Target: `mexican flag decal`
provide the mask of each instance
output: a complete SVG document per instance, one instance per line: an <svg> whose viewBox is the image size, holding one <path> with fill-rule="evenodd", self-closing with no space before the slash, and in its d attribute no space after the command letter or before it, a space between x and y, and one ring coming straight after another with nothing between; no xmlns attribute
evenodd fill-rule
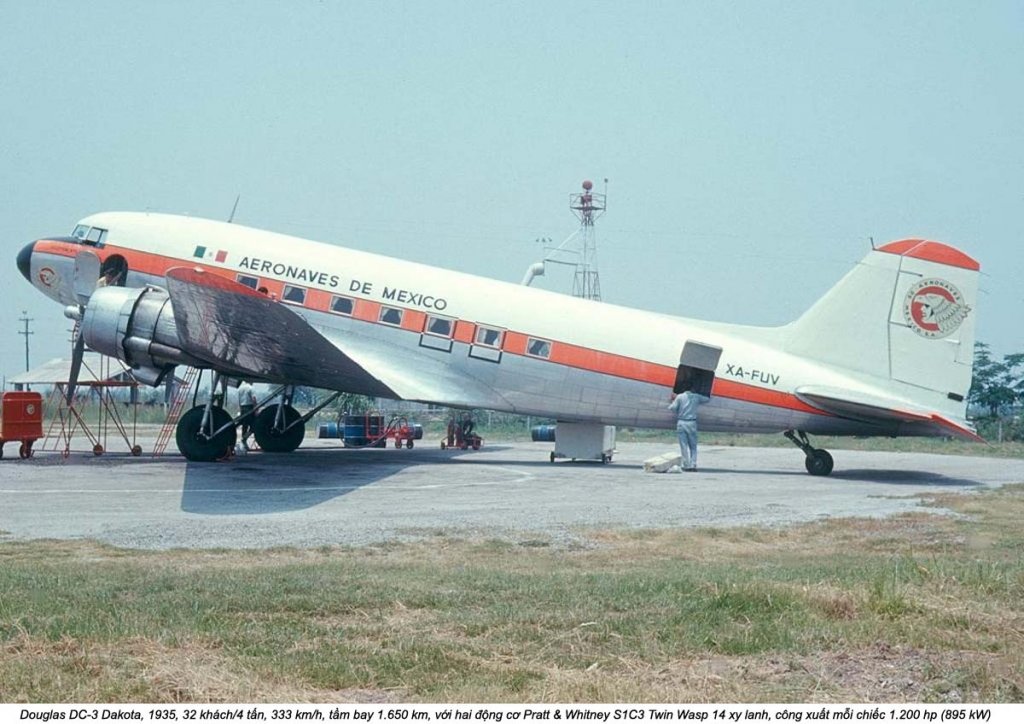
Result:
<svg viewBox="0 0 1024 724"><path fill-rule="evenodd" d="M216 262L221 263L225 262L227 258L227 252L223 250L217 250L215 251L205 246L196 246L193 256L199 259L208 259L212 257Z"/></svg>

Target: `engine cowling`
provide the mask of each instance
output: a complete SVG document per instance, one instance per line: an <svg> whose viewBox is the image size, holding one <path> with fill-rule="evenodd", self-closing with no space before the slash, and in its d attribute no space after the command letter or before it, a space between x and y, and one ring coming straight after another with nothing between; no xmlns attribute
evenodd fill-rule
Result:
<svg viewBox="0 0 1024 724"><path fill-rule="evenodd" d="M179 363L197 367L201 362L181 350L173 310L168 293L157 287L134 288L114 287L101 287L91 294L82 319L81 333L88 347L102 354L118 358L131 368L134 376L140 381L155 386L159 384L166 373Z"/></svg>

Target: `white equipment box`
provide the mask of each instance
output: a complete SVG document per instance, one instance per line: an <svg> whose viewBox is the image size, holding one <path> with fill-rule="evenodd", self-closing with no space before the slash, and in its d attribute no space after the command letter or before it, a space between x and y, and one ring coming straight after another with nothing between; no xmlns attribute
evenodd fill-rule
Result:
<svg viewBox="0 0 1024 724"><path fill-rule="evenodd" d="M572 423L558 422L555 434L555 449L551 454L551 463L557 458L569 458L573 460L597 460L603 463L610 462L615 452L616 426L585 423Z"/></svg>

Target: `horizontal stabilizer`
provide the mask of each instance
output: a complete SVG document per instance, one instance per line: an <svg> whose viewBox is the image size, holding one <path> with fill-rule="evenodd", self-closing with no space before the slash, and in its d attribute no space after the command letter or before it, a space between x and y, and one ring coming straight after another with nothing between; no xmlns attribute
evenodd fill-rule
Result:
<svg viewBox="0 0 1024 724"><path fill-rule="evenodd" d="M908 403L854 391L828 387L805 386L795 389L796 396L807 404L832 415L888 427L908 425L935 436L953 436L976 442L985 442L966 423L953 420L936 411L924 409Z"/></svg>

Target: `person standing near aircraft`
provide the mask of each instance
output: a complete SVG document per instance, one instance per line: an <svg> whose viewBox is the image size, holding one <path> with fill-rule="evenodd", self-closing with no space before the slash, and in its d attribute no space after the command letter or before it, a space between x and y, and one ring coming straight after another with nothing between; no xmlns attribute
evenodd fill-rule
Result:
<svg viewBox="0 0 1024 724"><path fill-rule="evenodd" d="M709 397L695 392L688 387L674 397L668 408L677 416L676 429L681 451L682 470L688 472L697 472L697 411L699 406L710 401Z"/></svg>
<svg viewBox="0 0 1024 724"><path fill-rule="evenodd" d="M252 422L254 417L257 404L257 400L252 386L248 380L243 379L237 388L240 412L241 442L244 450L249 451L247 440L251 433Z"/></svg>

